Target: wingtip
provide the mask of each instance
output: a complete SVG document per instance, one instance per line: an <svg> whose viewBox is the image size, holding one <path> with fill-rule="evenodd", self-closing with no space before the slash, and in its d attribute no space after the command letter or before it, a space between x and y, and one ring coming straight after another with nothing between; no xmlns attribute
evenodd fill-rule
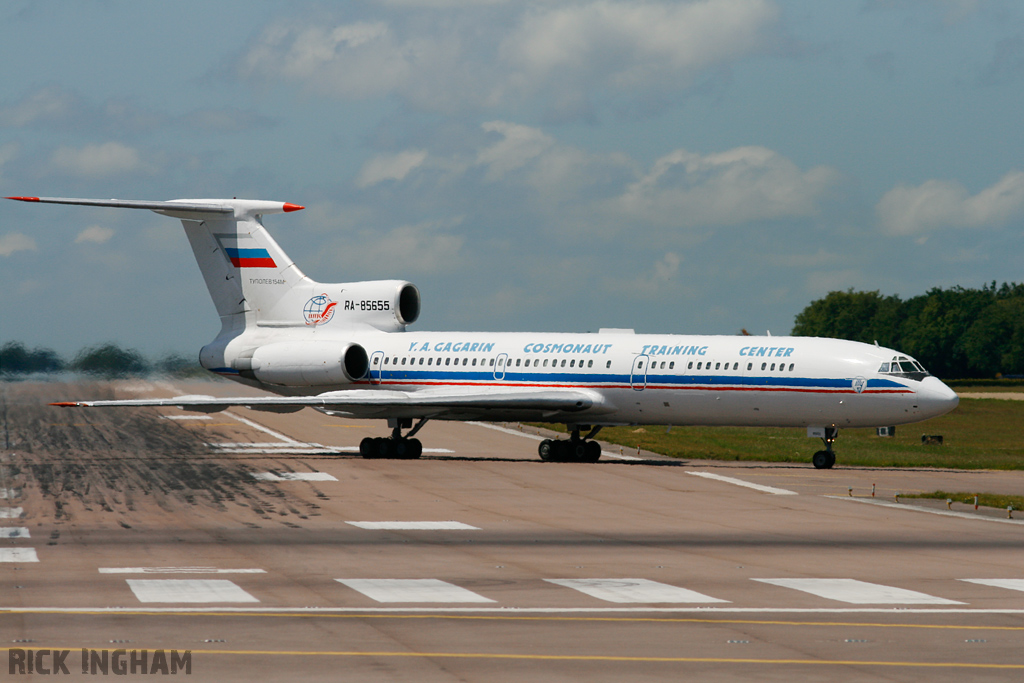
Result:
<svg viewBox="0 0 1024 683"><path fill-rule="evenodd" d="M12 200L28 202L39 202L41 198L37 197L17 196L11 196L5 198Z"/></svg>
<svg viewBox="0 0 1024 683"><path fill-rule="evenodd" d="M82 405L81 403L77 402L55 402L47 404L51 406L64 407L78 407Z"/></svg>
<svg viewBox="0 0 1024 683"><path fill-rule="evenodd" d="M285 203L283 206L283 212L291 212L303 210L306 207L291 203Z"/></svg>

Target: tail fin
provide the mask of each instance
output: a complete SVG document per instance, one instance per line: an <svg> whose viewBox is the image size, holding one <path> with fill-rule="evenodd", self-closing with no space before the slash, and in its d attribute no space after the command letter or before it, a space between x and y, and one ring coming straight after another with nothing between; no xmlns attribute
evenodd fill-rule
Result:
<svg viewBox="0 0 1024 683"><path fill-rule="evenodd" d="M261 220L263 214L298 211L305 207L288 203L252 200L224 199L205 199L162 201L102 200L64 198L8 197L19 201L124 208L147 209L181 220L225 331L242 329L250 324L273 326L305 325L301 303L314 296L315 283L303 274L263 227Z"/></svg>

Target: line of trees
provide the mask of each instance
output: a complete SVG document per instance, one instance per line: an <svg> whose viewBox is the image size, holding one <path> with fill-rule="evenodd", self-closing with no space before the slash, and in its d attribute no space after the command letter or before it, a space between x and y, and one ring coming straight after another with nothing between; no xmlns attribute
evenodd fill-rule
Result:
<svg viewBox="0 0 1024 683"><path fill-rule="evenodd" d="M68 362L50 348L28 348L20 342L8 342L0 347L0 377L12 378L34 374L56 374L68 372L109 379L158 374L173 377L185 377L206 374L195 359L189 359L177 354L167 354L156 360L149 360L135 349L124 349L111 342L82 349Z"/></svg>
<svg viewBox="0 0 1024 683"><path fill-rule="evenodd" d="M1024 284L992 282L978 290L958 286L947 289L935 288L905 301L894 295L884 296L877 291L835 291L809 305L796 316L793 335L832 337L880 344L909 354L917 359L933 374L947 379L982 378L1024 374Z"/></svg>

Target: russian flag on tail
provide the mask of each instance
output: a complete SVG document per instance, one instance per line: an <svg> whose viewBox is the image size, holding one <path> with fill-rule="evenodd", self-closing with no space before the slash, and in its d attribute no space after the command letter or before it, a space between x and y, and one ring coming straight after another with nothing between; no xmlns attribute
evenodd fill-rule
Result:
<svg viewBox="0 0 1024 683"><path fill-rule="evenodd" d="M235 268L276 268L277 264L266 248L259 247L257 241L248 236L232 235L216 235L216 239L224 250L225 254Z"/></svg>

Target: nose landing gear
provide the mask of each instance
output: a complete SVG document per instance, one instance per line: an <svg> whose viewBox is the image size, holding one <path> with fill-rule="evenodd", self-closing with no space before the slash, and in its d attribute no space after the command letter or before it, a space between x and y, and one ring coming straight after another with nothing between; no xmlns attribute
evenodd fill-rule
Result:
<svg viewBox="0 0 1024 683"><path fill-rule="evenodd" d="M571 425L570 440L560 440L544 439L537 448L541 460L555 462L597 462L601 455L601 448L599 443L591 440L601 430L601 426L595 426L581 439L580 432L581 426Z"/></svg>
<svg viewBox="0 0 1024 683"><path fill-rule="evenodd" d="M834 427L825 427L821 438L825 446L825 450L817 451L812 458L812 463L816 469L831 469L835 464L836 460L836 456L833 448L833 444L838 435L838 428Z"/></svg>

